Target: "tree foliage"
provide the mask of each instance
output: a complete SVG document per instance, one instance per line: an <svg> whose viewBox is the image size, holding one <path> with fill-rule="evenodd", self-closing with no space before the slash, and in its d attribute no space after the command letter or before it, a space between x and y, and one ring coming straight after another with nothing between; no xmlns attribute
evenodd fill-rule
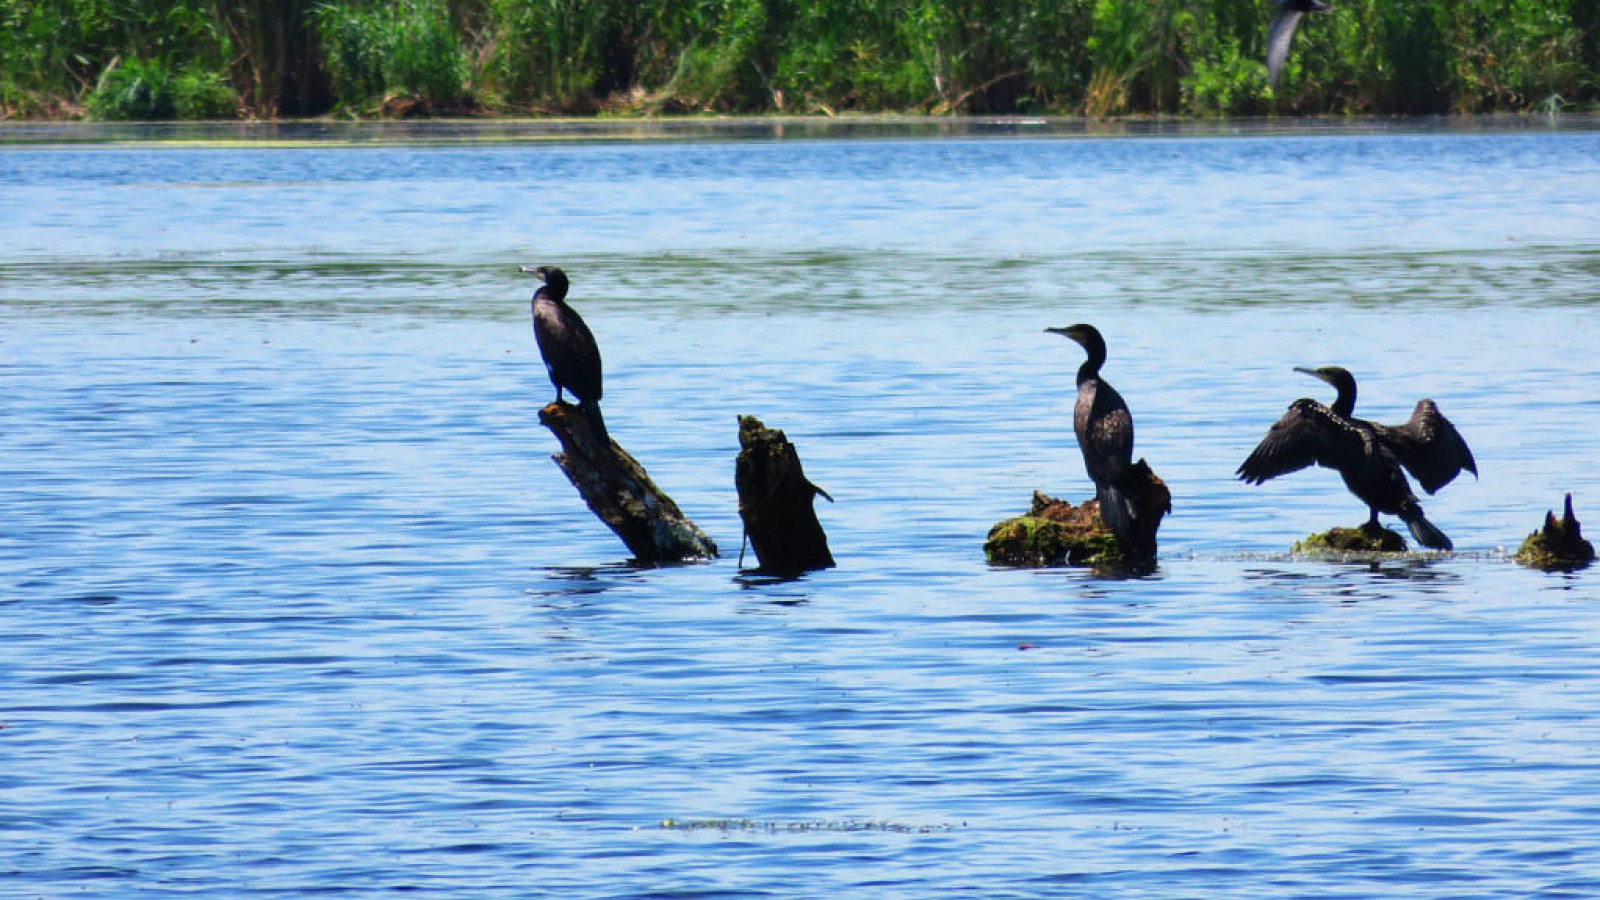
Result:
<svg viewBox="0 0 1600 900"><path fill-rule="evenodd" d="M361 114L492 112L577 113L918 111L922 112L1118 114L1421 113L1530 109L1594 103L1600 93L1600 0L1338 0L1335 13L1305 17L1278 89L1269 88L1262 59L1272 6L1262 0L394 0L0 0L0 116L186 117L312 115L338 110Z"/></svg>

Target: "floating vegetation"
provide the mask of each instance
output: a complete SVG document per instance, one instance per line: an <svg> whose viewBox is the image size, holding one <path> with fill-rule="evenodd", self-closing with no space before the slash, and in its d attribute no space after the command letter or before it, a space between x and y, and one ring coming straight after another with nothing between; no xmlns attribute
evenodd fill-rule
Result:
<svg viewBox="0 0 1600 900"><path fill-rule="evenodd" d="M1407 544L1401 535L1389 529L1364 522L1362 526L1355 528L1336 527L1325 532L1308 535L1305 539L1295 543L1292 549L1294 553L1307 554L1372 553L1400 553L1408 551Z"/></svg>
<svg viewBox="0 0 1600 900"><path fill-rule="evenodd" d="M719 818L686 820L665 819L658 824L661 829L687 832L706 831L752 833L844 833L875 832L905 834L922 834L950 832L966 823L912 824L883 820L857 819L823 820L785 822L744 818Z"/></svg>
<svg viewBox="0 0 1600 900"><path fill-rule="evenodd" d="M1098 502L1091 499L1077 506L1035 491L1029 513L1022 516L1001 521L991 528L984 545L985 557L991 565L1022 567L1047 567L1073 565L1113 568L1127 564L1126 556L1116 538L1101 521Z"/></svg>
<svg viewBox="0 0 1600 900"><path fill-rule="evenodd" d="M1528 535L1514 557L1515 561L1525 566L1546 571L1571 571L1588 566L1596 558L1592 543L1582 537L1581 526L1574 515L1571 494L1565 496L1563 516L1558 520L1552 511L1548 511L1542 528Z"/></svg>

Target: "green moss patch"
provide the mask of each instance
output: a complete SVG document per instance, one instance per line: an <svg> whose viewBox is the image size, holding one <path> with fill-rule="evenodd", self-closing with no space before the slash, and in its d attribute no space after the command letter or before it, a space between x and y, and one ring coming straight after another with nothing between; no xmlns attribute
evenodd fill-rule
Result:
<svg viewBox="0 0 1600 900"><path fill-rule="evenodd" d="M1030 510L1025 515L1001 521L991 528L984 545L985 557L991 565L1031 568L1063 566L1087 566L1099 569L1116 569L1129 565L1128 556L1116 538L1101 522L1097 500L1092 500L1076 505L1035 492Z"/></svg>
<svg viewBox="0 0 1600 900"><path fill-rule="evenodd" d="M1545 571L1571 571L1588 566L1595 558L1594 546L1582 537L1581 527L1573 512L1570 493L1566 498L1563 516L1558 520L1552 511L1548 512L1542 528L1530 534L1513 557L1515 561L1525 566Z"/></svg>
<svg viewBox="0 0 1600 900"><path fill-rule="evenodd" d="M1367 523L1357 528L1336 527L1325 532L1312 534L1295 544L1292 549L1295 553L1399 553L1408 550L1405 540L1398 533L1386 528Z"/></svg>

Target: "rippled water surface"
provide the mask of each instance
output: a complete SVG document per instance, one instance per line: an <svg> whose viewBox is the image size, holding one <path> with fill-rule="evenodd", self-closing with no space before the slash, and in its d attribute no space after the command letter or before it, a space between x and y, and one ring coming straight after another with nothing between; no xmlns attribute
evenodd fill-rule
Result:
<svg viewBox="0 0 1600 900"><path fill-rule="evenodd" d="M1600 574L1536 574L1506 557L1567 490L1600 534L1600 131L1541 120L1448 128L1415 125L1098 135L1050 126L735 128L600 134L493 127L280 134L14 128L0 132L0 891L17 896L423 891L444 896L1592 896L1600 893ZM1473 445L1482 471L1423 501L1459 551L1367 565L1288 555L1303 534L1365 517L1331 472L1310 470L1252 489L1231 472L1289 401L1329 392L1290 367L1336 363L1356 372L1366 415L1395 422L1433 396ZM1031 491L1089 495L1069 422L1079 349L1042 328L1095 322L1112 347L1106 375L1130 402L1144 455L1175 493L1157 573L1140 579L987 568L980 547L989 525L1026 508ZM557 446L535 417L552 395L530 337L523 263L562 264L607 359L606 416L613 433L725 551L704 565L636 569L547 457ZM742 576L732 475L739 413L784 429L835 502L820 509L839 567L789 582Z"/></svg>

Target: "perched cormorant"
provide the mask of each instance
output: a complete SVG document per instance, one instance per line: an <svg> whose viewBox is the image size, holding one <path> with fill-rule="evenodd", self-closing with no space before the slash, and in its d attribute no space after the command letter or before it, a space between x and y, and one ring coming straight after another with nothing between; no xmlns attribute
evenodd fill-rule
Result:
<svg viewBox="0 0 1600 900"><path fill-rule="evenodd" d="M1348 489L1370 507L1369 526L1376 527L1379 512L1400 516L1420 545L1443 550L1453 549L1450 540L1426 519L1401 468L1408 469L1430 495L1451 481L1464 469L1477 475L1475 460L1465 442L1431 399L1419 400L1409 421L1400 426L1388 426L1353 417L1357 382L1346 369L1330 366L1312 370L1298 367L1294 370L1321 379L1336 388L1337 396L1331 407L1310 399L1296 400L1235 473L1244 481L1256 484L1316 464L1339 471Z"/></svg>
<svg viewBox="0 0 1600 900"><path fill-rule="evenodd" d="M1267 59L1270 86L1275 87L1288 55L1293 35L1302 16L1307 13L1329 13L1334 8L1325 0L1273 0L1279 11L1269 26L1267 42L1268 46Z"/></svg>
<svg viewBox="0 0 1600 900"><path fill-rule="evenodd" d="M1074 411L1074 428L1089 477L1095 484L1102 522L1126 545L1134 538L1133 527L1138 512L1132 494L1123 485L1131 466L1134 437L1133 420L1125 402L1114 388L1100 378L1099 372L1106 359L1106 345L1098 330L1089 324L1077 324L1064 328L1046 328L1048 332L1064 335L1082 346L1088 355L1077 374L1077 396Z"/></svg>
<svg viewBox="0 0 1600 900"><path fill-rule="evenodd" d="M592 333L578 313L564 301L570 284L562 268L551 266L540 266L536 268L521 267L522 273L532 275L544 282L534 293L531 304L534 335L550 379L557 390L556 402L563 401L563 391L569 391L579 400L579 408L586 416L604 447L611 443L598 404L602 397L602 363L597 343Z"/></svg>

